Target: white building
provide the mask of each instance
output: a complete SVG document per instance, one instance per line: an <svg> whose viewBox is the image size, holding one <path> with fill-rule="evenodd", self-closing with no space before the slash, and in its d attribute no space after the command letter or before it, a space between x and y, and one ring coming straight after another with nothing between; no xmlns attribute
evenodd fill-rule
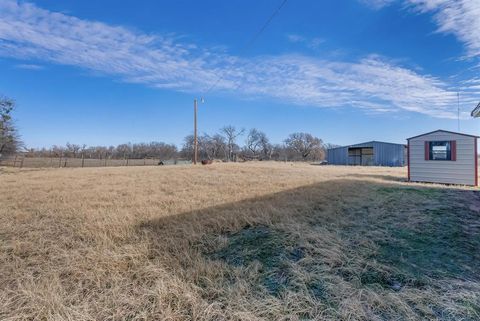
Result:
<svg viewBox="0 0 480 321"><path fill-rule="evenodd" d="M441 130L436 131L408 138L407 159L408 157L408 177L409 181L468 185L478 186L478 173L477 136Z"/></svg>

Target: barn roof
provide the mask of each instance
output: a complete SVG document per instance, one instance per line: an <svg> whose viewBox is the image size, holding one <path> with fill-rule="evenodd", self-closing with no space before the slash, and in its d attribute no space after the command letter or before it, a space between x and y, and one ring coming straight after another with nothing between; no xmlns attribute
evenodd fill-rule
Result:
<svg viewBox="0 0 480 321"><path fill-rule="evenodd" d="M437 130L422 134L418 135L408 138L406 139L409 140L423 136L438 132L444 132L446 133L459 135L471 137L478 138L479 136L462 133L450 131L444 130L438 129L440 130Z"/></svg>
<svg viewBox="0 0 480 321"><path fill-rule="evenodd" d="M362 143L348 145L335 147L333 148L329 148L329 150L333 150L333 149L349 147L349 148L362 147L369 147L373 145L374 144L383 144L396 145L407 146L404 144L392 143L388 142L376 141L370 141Z"/></svg>

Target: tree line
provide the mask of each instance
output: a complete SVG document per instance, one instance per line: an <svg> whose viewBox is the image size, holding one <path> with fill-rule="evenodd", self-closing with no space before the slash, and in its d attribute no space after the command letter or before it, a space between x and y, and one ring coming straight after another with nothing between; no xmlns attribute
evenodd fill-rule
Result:
<svg viewBox="0 0 480 321"><path fill-rule="evenodd" d="M220 160L230 161L261 160L315 161L325 159L325 151L328 146L324 144L322 140L308 133L292 133L284 140L283 144L272 144L265 133L255 128L248 131L231 126L225 126L213 135L204 134L197 137L199 159ZM176 159L184 159L191 160L193 156L194 144L194 135L189 135L184 138L184 142L179 150L176 145L161 142L139 143L128 143L115 146L88 146L68 143L64 146L55 145L50 148L32 149L26 149L26 157L61 157L95 159L134 159L151 158L163 160ZM243 141L243 145L239 145Z"/></svg>
<svg viewBox="0 0 480 321"><path fill-rule="evenodd" d="M331 146L312 134L300 132L291 134L280 144L271 143L267 135L256 127L247 131L230 125L222 127L218 132L211 134L204 134L197 137L199 159L216 159L228 161L251 160L261 160L316 161L325 159L325 150ZM13 100L3 97L0 101L0 156L18 153L22 147L26 157L60 157L98 159L136 159L151 158L163 160L174 159L185 159L189 160L193 159L194 141L194 135L186 136L180 149L175 145L162 142L138 143L127 143L114 146L90 146L68 143L64 146L55 145L49 148L24 148L12 119L12 112L16 106Z"/></svg>
<svg viewBox="0 0 480 321"><path fill-rule="evenodd" d="M328 144L324 144L321 139L308 133L292 133L280 144L271 143L267 135L263 132L255 128L250 129L248 132L230 125L220 129L219 132L212 135L205 134L198 137L198 151L200 159L221 159L229 161L246 160L292 160L315 161L325 159L325 150L331 146ZM184 139L184 143L180 152L181 157L190 158L192 155L194 140L193 135L189 135ZM239 146L242 136L244 144Z"/></svg>

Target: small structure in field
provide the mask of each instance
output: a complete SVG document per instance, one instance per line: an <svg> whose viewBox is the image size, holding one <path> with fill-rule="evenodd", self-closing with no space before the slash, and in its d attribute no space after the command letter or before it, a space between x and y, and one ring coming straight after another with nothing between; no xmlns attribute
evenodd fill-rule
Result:
<svg viewBox="0 0 480 321"><path fill-rule="evenodd" d="M408 143L408 181L454 184L469 185L478 186L478 173L477 136L442 130L437 130L432 132L427 133L413 137L407 139Z"/></svg>
<svg viewBox="0 0 480 321"><path fill-rule="evenodd" d="M333 148L327 150L327 158L328 164L337 165L349 165L372 166L406 166L406 146L407 145L375 141L358 144Z"/></svg>

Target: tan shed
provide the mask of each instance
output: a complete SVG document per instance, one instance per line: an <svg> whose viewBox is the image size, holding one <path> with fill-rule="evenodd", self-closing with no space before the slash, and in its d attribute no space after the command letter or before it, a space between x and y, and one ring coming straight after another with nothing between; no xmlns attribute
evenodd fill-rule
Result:
<svg viewBox="0 0 480 321"><path fill-rule="evenodd" d="M407 159L408 157L408 177L409 181L468 185L478 186L478 173L477 136L442 130L438 130L432 132L408 138Z"/></svg>

